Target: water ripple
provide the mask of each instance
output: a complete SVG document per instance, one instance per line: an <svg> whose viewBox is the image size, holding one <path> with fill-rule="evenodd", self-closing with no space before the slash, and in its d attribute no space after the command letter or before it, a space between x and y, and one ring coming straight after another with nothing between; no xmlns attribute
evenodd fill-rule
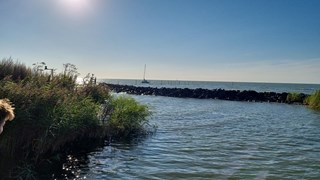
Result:
<svg viewBox="0 0 320 180"><path fill-rule="evenodd" d="M141 141L133 143L123 142L106 146L102 149L88 154L88 163L86 168L81 169L81 173L89 179L114 179L118 178L125 179L320 179L320 114L301 106L296 106L281 104L234 102L214 100L201 100L143 96L134 96L138 101L151 105L154 112L151 122L157 124L159 128L156 134Z"/></svg>

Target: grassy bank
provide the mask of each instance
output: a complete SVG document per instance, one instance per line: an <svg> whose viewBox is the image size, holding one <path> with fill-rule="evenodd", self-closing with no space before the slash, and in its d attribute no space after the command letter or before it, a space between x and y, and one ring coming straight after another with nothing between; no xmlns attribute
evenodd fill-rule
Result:
<svg viewBox="0 0 320 180"><path fill-rule="evenodd" d="M10 156L36 165L48 160L51 156L59 152L64 152L74 144L80 144L90 139L103 139L107 136L111 137L128 136L132 134L144 131L144 127L148 122L147 118L150 114L147 106L142 105L138 103L133 99L128 97L112 97L109 92L108 88L105 86L88 83L80 87L76 85L77 72L73 69L66 68L62 74L51 76L40 71L38 67L33 69L18 62L14 62L10 59L3 59L0 64L0 99L8 97L15 106L16 118L5 126L3 134L0 135L0 151L1 155ZM8 163L4 163L2 168L0 164L0 174L3 169L7 168ZM102 109L102 103L105 103Z"/></svg>

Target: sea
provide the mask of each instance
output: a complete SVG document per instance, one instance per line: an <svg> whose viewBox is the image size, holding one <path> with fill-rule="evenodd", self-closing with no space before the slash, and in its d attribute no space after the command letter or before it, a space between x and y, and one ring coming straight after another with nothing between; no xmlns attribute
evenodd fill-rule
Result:
<svg viewBox="0 0 320 180"><path fill-rule="evenodd" d="M206 89L214 89L237 90L253 90L259 92L275 92L279 93L286 92L292 92L308 94L314 93L316 90L320 90L320 84L305 84L299 83L301 84L287 83L271 83L249 82L229 82L207 81L191 81L169 80L149 80L148 79L149 83L141 83L141 80L117 79L102 79L98 81L112 84L127 85L139 86L150 87L155 87L159 88L163 87L172 88L186 88L195 89L199 88Z"/></svg>
<svg viewBox="0 0 320 180"><path fill-rule="evenodd" d="M129 95L139 102L149 106L153 114L149 118L150 124L157 127L156 131L152 134L127 141L114 141L106 140L105 145L95 148L88 152L77 154L70 154L62 164L62 170L56 172L51 177L62 177L66 179L152 179L156 180L165 179L188 179L192 180L203 179L255 179L259 180L268 179L320 179L320 112L301 105L293 105L278 103L242 102L206 99L178 98L155 96L145 96ZM141 86L191 88L219 89L253 90L260 92L270 91L275 92L296 92L310 94L320 89L320 84L297 84L263 83L218 82L150 80L150 84L141 84L141 80L100 80L100 82ZM122 94L113 94L117 96Z"/></svg>

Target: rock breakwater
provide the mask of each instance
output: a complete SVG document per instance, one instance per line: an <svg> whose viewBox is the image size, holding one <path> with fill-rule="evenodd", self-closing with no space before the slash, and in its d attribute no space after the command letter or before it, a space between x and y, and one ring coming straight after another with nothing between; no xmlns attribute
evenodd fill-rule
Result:
<svg viewBox="0 0 320 180"><path fill-rule="evenodd" d="M293 103L303 104L303 99L309 95L303 94L299 94L302 96L301 100L295 101L289 101L287 98L289 93L285 92L280 93L272 92L258 92L251 90L246 90L242 91L238 90L213 89L212 90L199 88L195 89L183 88L169 88L163 87L159 88L155 87L146 87L126 85L109 84L103 83L106 85L113 91L117 93L124 92L129 93L127 94L142 95L165 96L169 97L186 98L209 99L215 99L235 101L263 102Z"/></svg>

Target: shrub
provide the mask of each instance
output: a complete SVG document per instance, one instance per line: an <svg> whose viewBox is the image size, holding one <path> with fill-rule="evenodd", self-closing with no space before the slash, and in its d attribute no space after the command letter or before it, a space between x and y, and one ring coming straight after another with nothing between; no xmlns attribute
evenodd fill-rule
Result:
<svg viewBox="0 0 320 180"><path fill-rule="evenodd" d="M305 99L305 103L311 108L318 110L320 110L320 90L317 91Z"/></svg>

